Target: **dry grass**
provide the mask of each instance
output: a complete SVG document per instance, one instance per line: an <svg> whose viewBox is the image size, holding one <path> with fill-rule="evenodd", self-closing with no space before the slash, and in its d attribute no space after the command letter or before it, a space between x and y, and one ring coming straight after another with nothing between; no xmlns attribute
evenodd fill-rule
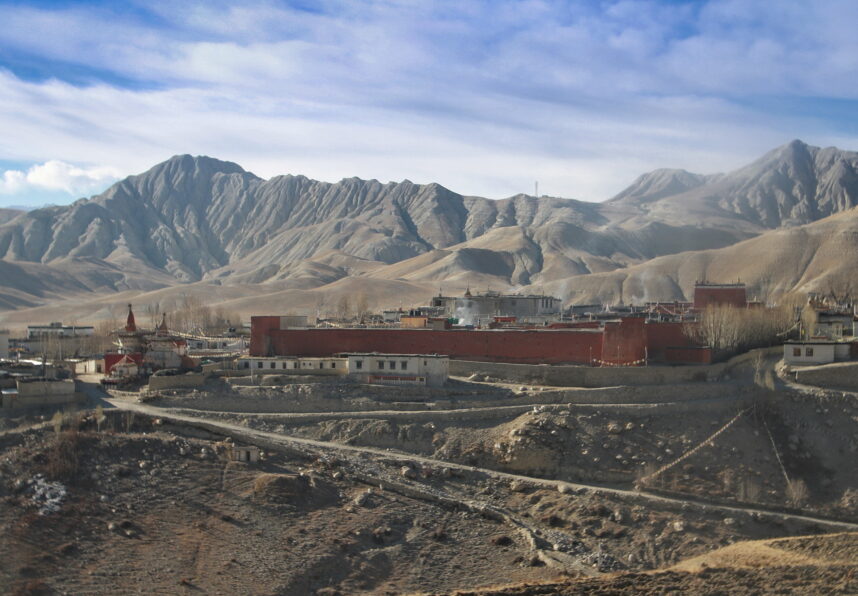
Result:
<svg viewBox="0 0 858 596"><path fill-rule="evenodd" d="M73 428L56 434L53 444L46 453L45 474L47 478L54 481L68 482L76 478L79 468L79 445L80 439L78 430Z"/></svg>
<svg viewBox="0 0 858 596"><path fill-rule="evenodd" d="M808 487L804 481L800 479L792 479L787 482L786 493L787 499L790 505L794 507L800 507L807 502L809 495Z"/></svg>

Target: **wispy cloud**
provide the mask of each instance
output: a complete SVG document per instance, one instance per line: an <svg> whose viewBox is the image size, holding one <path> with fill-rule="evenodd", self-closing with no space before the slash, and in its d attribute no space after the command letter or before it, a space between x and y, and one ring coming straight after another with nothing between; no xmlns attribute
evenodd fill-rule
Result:
<svg viewBox="0 0 858 596"><path fill-rule="evenodd" d="M120 173L115 169L103 167L79 167L57 160L52 160L41 164L37 164L30 167L25 171L12 169L4 171L0 177L0 194L19 196L29 192L60 191L72 196L81 196L102 190L111 183L119 179Z"/></svg>
<svg viewBox="0 0 858 596"><path fill-rule="evenodd" d="M329 180L349 176L438 181L462 192L499 196L530 189L535 177L550 194L595 199L605 199L644 170L664 166L711 172L734 167L777 144L798 136L814 143L858 145L858 108L850 118L848 106L858 107L858 41L851 28L858 19L858 3L842 0L778 2L777 6L731 0L689 2L437 1L324 1L303 6L284 2L161 2L78 4L38 8L0 2L0 103L0 157L37 163L56 158L72 163L106 164L130 174L178 152L204 153L236 161L264 176L291 171ZM839 101L836 114L825 108Z"/></svg>

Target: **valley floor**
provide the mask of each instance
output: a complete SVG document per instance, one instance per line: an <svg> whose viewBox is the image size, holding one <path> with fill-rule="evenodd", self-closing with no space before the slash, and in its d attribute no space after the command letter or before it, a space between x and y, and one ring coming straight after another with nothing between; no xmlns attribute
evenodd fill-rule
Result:
<svg viewBox="0 0 858 596"><path fill-rule="evenodd" d="M6 422L0 444L0 582L19 594L103 594L124 593L373 594L725 593L848 593L856 591L854 572L858 542L858 470L854 465L858 436L858 401L853 393L823 391L805 392L780 384L775 392L758 393L747 375L736 373L729 382L680 387L580 389L507 386L501 383L455 384L442 408L438 395L397 393L336 386L234 387L214 385L201 392L180 392L141 403L129 395L90 395L106 408L103 422L91 411L68 416L60 432L32 418ZM258 445L265 456L259 463L238 463L228 457L234 444Z"/></svg>

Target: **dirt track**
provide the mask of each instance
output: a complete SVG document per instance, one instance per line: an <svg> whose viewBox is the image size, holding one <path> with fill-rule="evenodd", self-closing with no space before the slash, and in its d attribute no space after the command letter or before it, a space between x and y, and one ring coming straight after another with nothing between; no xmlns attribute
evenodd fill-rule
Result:
<svg viewBox="0 0 858 596"><path fill-rule="evenodd" d="M589 485L537 478L462 465L430 458L366 447L339 444L249 429L239 425L170 413L155 407L108 398L108 403L119 409L135 411L156 417L206 429L215 432L227 434L250 443L261 442L290 447L304 447L318 450L370 455L399 461L437 467L449 467L508 481L520 481L555 489L563 485L571 490L587 490L676 505L691 504L698 507L707 507L729 514L752 514L777 517L781 519L809 523L840 530L858 530L858 523L839 521L750 507L729 506L707 503L703 500L677 499L627 489Z"/></svg>

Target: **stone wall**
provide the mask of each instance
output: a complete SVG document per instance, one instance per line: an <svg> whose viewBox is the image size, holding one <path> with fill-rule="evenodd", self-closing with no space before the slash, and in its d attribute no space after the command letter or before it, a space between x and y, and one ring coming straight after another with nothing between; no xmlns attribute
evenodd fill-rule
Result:
<svg viewBox="0 0 858 596"><path fill-rule="evenodd" d="M799 383L834 389L843 389L853 391L858 391L858 362L844 362L824 365L803 367L794 369L795 379Z"/></svg>
<svg viewBox="0 0 858 596"><path fill-rule="evenodd" d="M450 372L451 376L468 377L474 373L509 382L568 387L599 387L647 385L665 385L689 383L700 383L721 380L735 367L750 365L758 355L771 356L780 354L782 350L781 346L750 351L735 357L727 362L710 365L615 367L597 367L562 365L543 365L492 363L455 360L450 360Z"/></svg>
<svg viewBox="0 0 858 596"><path fill-rule="evenodd" d="M61 405L75 403L82 399L82 395L75 392L75 381L68 380L29 381L17 383L18 394L14 396L4 396L2 400L2 408L7 409L35 408L39 407Z"/></svg>
<svg viewBox="0 0 858 596"><path fill-rule="evenodd" d="M148 386L150 391L156 391L165 389L182 388L195 388L202 387L205 383L208 375L201 373L186 373L188 374L158 376L154 375L150 377Z"/></svg>

